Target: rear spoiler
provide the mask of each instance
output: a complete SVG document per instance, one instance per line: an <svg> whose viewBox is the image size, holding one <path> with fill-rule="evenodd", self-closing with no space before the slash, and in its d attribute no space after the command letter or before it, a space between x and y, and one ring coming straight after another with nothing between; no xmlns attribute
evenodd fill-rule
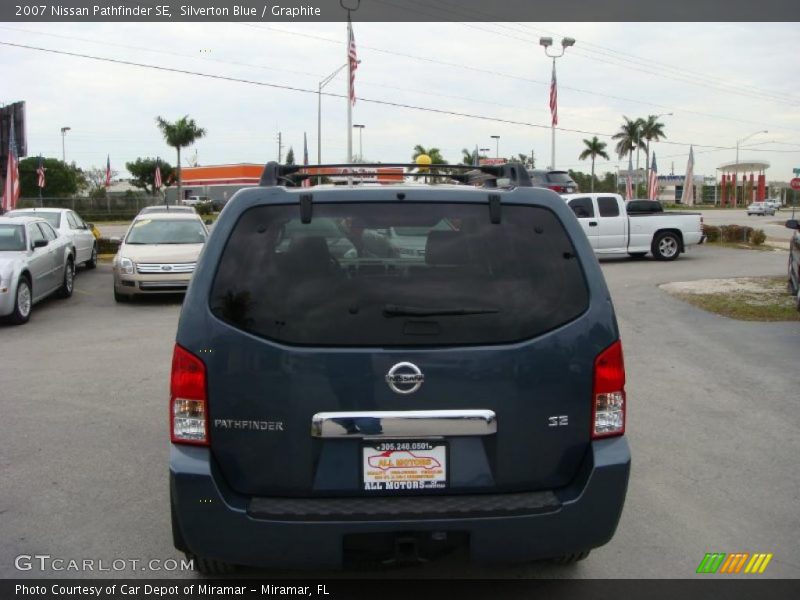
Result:
<svg viewBox="0 0 800 600"><path fill-rule="evenodd" d="M440 177L456 182L471 185L481 184L488 188L496 188L498 180L508 180L508 187L531 187L532 183L527 171L521 163L508 163L500 165L484 165L480 166L437 164L421 166L414 163L355 163L312 165L284 165L271 161L265 164L259 184L263 187L283 186L290 187L300 186L304 180L331 176L330 169L339 170L337 177L351 176L355 178L363 176L377 177L379 173L378 169L391 168L404 168L403 177ZM328 171L325 173L309 173L311 169Z"/></svg>

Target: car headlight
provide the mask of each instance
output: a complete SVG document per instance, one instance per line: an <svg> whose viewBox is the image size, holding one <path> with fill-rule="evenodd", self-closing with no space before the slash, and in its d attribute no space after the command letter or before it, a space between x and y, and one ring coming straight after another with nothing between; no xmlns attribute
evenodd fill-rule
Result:
<svg viewBox="0 0 800 600"><path fill-rule="evenodd" d="M133 274L135 269L133 261L131 259L117 255L114 259L114 264L118 269L121 274Z"/></svg>

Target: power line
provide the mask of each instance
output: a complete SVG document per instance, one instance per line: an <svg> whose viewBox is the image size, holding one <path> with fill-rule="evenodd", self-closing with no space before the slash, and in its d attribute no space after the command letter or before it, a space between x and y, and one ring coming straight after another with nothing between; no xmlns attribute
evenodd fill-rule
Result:
<svg viewBox="0 0 800 600"><path fill-rule="evenodd" d="M290 85L265 82L175 68L104 57L8 42L0 40L0 45L105 62L206 78L310 94L317 94L318 90L308 89ZM460 112L370 98L358 97L362 102L393 107L474 119L541 129L551 129L550 125L533 123L470 113ZM700 144L693 142L682 142L661 140L661 144L686 146L693 145L698 148L729 149L729 147ZM560 132L611 137L611 133L565 128L557 128ZM322 92L324 96L346 99L347 95L328 92Z"/></svg>
<svg viewBox="0 0 800 600"><path fill-rule="evenodd" d="M365 49L380 53L428 63L470 71L492 76L530 83L550 88L550 81L532 79L509 73L435 59L376 47L363 44L359 44L359 49ZM760 126L764 126L764 122L738 118L670 106L649 101L638 100L633 98L613 95L563 84L559 84L559 89L572 91L596 97L605 98L662 109L716 119ZM240 26L263 30L268 30L283 34L317 40L338 45L343 45L341 41L318 35L291 31L271 26L264 26L248 23L233 23ZM800 128L772 125L766 124L773 129L781 129L789 131L800 131Z"/></svg>

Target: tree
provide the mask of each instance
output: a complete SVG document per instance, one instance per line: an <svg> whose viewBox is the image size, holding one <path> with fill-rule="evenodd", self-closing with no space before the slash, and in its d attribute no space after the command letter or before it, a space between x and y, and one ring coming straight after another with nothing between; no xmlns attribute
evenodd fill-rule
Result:
<svg viewBox="0 0 800 600"><path fill-rule="evenodd" d="M129 162L125 165L127 170L133 177L130 181L132 186L142 189L148 194L155 195L154 183L156 165L160 164L162 187L173 173L173 168L169 163L162 161L158 163L157 159L146 157L148 158L138 158L133 162Z"/></svg>
<svg viewBox="0 0 800 600"><path fill-rule="evenodd" d="M288 165L294 165L295 163L295 158L293 148L290 146L286 155L285 164Z"/></svg>
<svg viewBox="0 0 800 600"><path fill-rule="evenodd" d="M43 163L45 170L45 186L42 192L43 196L50 197L69 197L77 193L85 184L83 172L73 164L69 165L56 158L44 158ZM39 193L37 169L39 165L39 157L29 157L20 160L19 167L21 197L38 197Z"/></svg>
<svg viewBox="0 0 800 600"><path fill-rule="evenodd" d="M177 202L181 201L182 195L181 160L180 161L181 148L191 146L196 140L205 136L206 130L197 126L194 120L185 115L185 116L172 123L167 121L160 116L156 118L157 124L162 133L167 144L176 149L177 153Z"/></svg>
<svg viewBox="0 0 800 600"><path fill-rule="evenodd" d="M649 147L651 141L659 141L667 137L664 132L664 124L657 121L657 115L648 115L647 119L641 121L641 135L644 140L646 140L646 168L650 168Z"/></svg>
<svg viewBox="0 0 800 600"><path fill-rule="evenodd" d="M428 155L431 159L431 164L439 164L441 165L448 164L441 154L440 148L432 147L427 149L418 143L413 149L412 160L416 160L417 157L423 154ZM437 175L440 171L437 169L433 168L429 170L432 175ZM436 183L436 178L432 178L432 182Z"/></svg>
<svg viewBox="0 0 800 600"><path fill-rule="evenodd" d="M92 167L85 172L85 177L88 188L88 193L91 198L103 198L107 196L106 189L106 169L104 168ZM118 171L111 169L111 179L115 178L118 174Z"/></svg>
<svg viewBox="0 0 800 600"><path fill-rule="evenodd" d="M595 186L595 159L599 156L609 161L609 157L605 150L607 145L605 142L601 142L595 135L591 140L583 139L585 147L579 156L580 161L591 157L591 181L590 190L593 194Z"/></svg>
<svg viewBox="0 0 800 600"><path fill-rule="evenodd" d="M613 135L612 139L618 140L615 150L621 160L627 155L632 155L633 150L639 148L644 149L644 144L642 140L641 127L642 119L631 120L627 116L623 116L624 121L620 128L619 132Z"/></svg>
<svg viewBox="0 0 800 600"><path fill-rule="evenodd" d="M462 148L462 159L461 163L465 165L474 165L476 161L477 150L470 150L466 148Z"/></svg>

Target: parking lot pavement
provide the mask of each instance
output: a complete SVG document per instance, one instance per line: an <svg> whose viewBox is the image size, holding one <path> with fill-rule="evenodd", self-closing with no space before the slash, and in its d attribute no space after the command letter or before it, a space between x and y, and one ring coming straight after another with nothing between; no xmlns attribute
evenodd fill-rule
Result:
<svg viewBox="0 0 800 600"><path fill-rule="evenodd" d="M775 555L763 577L796 577L800 575L799 510L800 413L797 409L797 358L800 351L800 323L739 322L703 312L661 292L658 283L713 277L783 275L787 254L700 247L672 263L617 258L601 261L617 311L625 353L629 407L628 436L632 447L633 465L627 502L616 538L578 565L470 566L457 556L424 566L389 572L395 577L691 577L706 552L770 552ZM104 572L18 572L13 558L21 554L44 554L69 559L179 559L171 544L167 482L168 437L167 422L168 374L181 298L117 305L113 302L110 267L102 264L96 271L79 271L74 296L68 300L51 299L35 307L29 324L19 327L0 326L0 471L4 475L0 496L0 577L40 576L195 576L189 573L140 571ZM385 572L370 572L366 576L385 577Z"/></svg>

